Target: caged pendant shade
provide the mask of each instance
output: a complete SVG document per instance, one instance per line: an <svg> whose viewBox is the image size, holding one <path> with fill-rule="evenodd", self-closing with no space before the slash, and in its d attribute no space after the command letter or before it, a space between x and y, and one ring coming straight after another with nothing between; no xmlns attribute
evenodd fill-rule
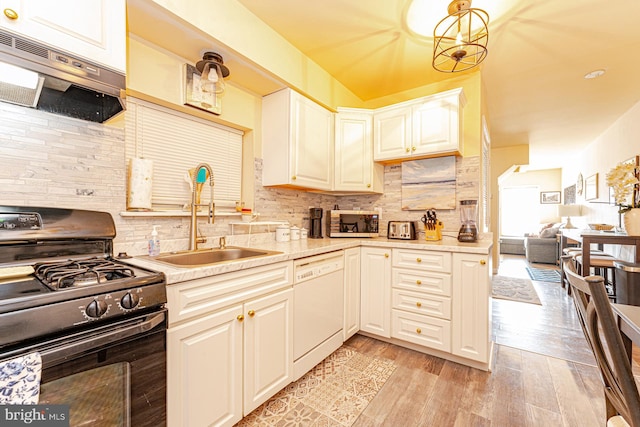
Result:
<svg viewBox="0 0 640 427"><path fill-rule="evenodd" d="M230 73L229 69L224 65L222 56L214 52L205 52L202 60L196 63L196 68L201 74L201 87L203 92L216 93L219 97L224 91L226 86L224 80Z"/></svg>
<svg viewBox="0 0 640 427"><path fill-rule="evenodd" d="M434 30L434 52L432 66L437 70L443 72L458 72L467 70L480 64L487 57L489 15L484 10L471 8L471 0L453 0L448 7L448 15L437 24Z"/></svg>

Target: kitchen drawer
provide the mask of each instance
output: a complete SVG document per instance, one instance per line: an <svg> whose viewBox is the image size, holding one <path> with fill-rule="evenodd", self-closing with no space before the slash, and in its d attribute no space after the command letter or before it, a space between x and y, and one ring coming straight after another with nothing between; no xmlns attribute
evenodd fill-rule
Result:
<svg viewBox="0 0 640 427"><path fill-rule="evenodd" d="M447 352L451 352L451 325L450 321L416 314L394 309L392 312L392 331L391 336L401 340L414 343L423 346Z"/></svg>
<svg viewBox="0 0 640 427"><path fill-rule="evenodd" d="M401 267L440 272L447 273L451 273L452 269L452 255L450 252L432 251L426 251L403 249L396 249L398 248L392 250L392 263L393 267Z"/></svg>
<svg viewBox="0 0 640 427"><path fill-rule="evenodd" d="M438 317L447 320L451 320L451 299L448 297L442 297L396 289L392 289L392 305L393 309L397 309L409 311L418 314Z"/></svg>
<svg viewBox="0 0 640 427"><path fill-rule="evenodd" d="M393 268L392 273L392 287L417 292L421 292L448 297L451 296L452 279L450 274L433 272L424 272L416 270L402 269Z"/></svg>

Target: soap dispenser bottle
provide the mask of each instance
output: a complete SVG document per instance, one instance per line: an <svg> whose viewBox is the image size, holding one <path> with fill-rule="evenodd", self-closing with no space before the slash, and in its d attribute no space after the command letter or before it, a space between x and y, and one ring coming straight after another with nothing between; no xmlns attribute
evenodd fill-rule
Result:
<svg viewBox="0 0 640 427"><path fill-rule="evenodd" d="M160 253L160 241L158 235L157 228L161 227L158 225L153 225L153 229L151 233L151 238L149 239L148 246L148 254L153 257L158 256Z"/></svg>

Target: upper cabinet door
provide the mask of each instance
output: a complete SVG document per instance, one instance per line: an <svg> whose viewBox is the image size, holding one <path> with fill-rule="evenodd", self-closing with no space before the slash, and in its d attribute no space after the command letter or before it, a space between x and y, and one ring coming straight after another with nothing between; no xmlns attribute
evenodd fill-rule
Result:
<svg viewBox="0 0 640 427"><path fill-rule="evenodd" d="M413 130L412 137L412 155L416 156L442 153L453 154L461 154L462 148L462 110L461 89L432 96L427 100L412 107Z"/></svg>
<svg viewBox="0 0 640 427"><path fill-rule="evenodd" d="M307 98L288 88L263 97L262 108L262 124L263 186L280 186L330 191L333 185L334 137L334 120L333 113Z"/></svg>
<svg viewBox="0 0 640 427"><path fill-rule="evenodd" d="M61 0L57 1L45 0L0 0L0 8L2 12L0 19L0 27L15 33L46 44L53 48L65 51L70 54L91 60L113 70L125 73L126 69L126 0Z"/></svg>
<svg viewBox="0 0 640 427"><path fill-rule="evenodd" d="M395 159L411 156L411 108L405 106L400 108L395 108L385 109L374 114L374 160L379 161Z"/></svg>
<svg viewBox="0 0 640 427"><path fill-rule="evenodd" d="M335 146L335 168L334 191L357 192L367 193L372 192L382 193L383 189L384 166L373 163L373 151L372 126L373 116L369 110L353 109L341 109L336 113Z"/></svg>

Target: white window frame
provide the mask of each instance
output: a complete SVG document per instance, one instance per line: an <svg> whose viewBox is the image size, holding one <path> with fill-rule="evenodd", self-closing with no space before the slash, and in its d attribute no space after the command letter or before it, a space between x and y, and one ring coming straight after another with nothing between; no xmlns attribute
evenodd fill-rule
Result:
<svg viewBox="0 0 640 427"><path fill-rule="evenodd" d="M133 97L127 97L127 109L125 115L125 139L127 162L136 157L153 160L152 197L153 211L181 210L191 202L191 191L188 179L188 170L194 168L201 163L208 163L213 170L214 180L214 201L216 205L216 211L235 211L235 201L241 200L242 159L242 131L215 123ZM210 198L208 182L203 186L201 203L208 203Z"/></svg>

